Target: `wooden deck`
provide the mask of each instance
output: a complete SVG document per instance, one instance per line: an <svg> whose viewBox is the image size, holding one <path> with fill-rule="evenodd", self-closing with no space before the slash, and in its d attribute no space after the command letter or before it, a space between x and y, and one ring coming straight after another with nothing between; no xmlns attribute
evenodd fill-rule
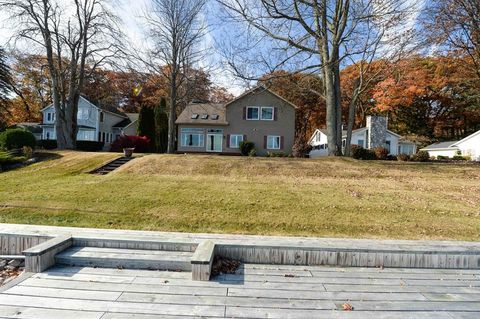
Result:
<svg viewBox="0 0 480 319"><path fill-rule="evenodd" d="M334 318L417 319L421 318L438 319L480 319L480 271L474 270L341 268L298 266L257 265L248 264L242 266L236 274L219 276L208 282L192 281L189 273L140 270L127 270L78 267L54 267L43 273L35 274L0 293L0 318L47 319L65 318L88 319L109 319L198 318ZM353 311L342 311L343 303L348 303L355 307Z"/></svg>

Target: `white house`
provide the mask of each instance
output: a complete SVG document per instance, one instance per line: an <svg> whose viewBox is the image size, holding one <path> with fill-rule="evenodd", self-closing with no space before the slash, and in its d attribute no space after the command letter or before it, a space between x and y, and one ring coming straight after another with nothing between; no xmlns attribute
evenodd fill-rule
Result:
<svg viewBox="0 0 480 319"><path fill-rule="evenodd" d="M445 142L435 143L426 147L420 150L428 152L431 157L436 157L441 156L452 157L458 155L470 157L471 159L476 161L480 161L480 130L472 134L459 141L451 141Z"/></svg>
<svg viewBox="0 0 480 319"><path fill-rule="evenodd" d="M135 131L138 117L133 114L130 117L126 114L122 113L115 109L96 106L84 97L82 95L79 100L77 118L78 129L77 140L84 141L100 141L105 143L105 149L118 137L123 133L124 129L130 125L130 127L135 126ZM56 131L55 124L56 116L53 104L41 110L43 115L42 128L43 128L42 139L47 140L52 140L56 139ZM135 119L133 124L131 119Z"/></svg>
<svg viewBox="0 0 480 319"><path fill-rule="evenodd" d="M383 147L387 149L391 155L405 154L410 155L416 153L416 144L393 132L387 129L388 121L387 117L375 116L367 116L366 127L360 128L352 131L352 145L358 145L367 149L373 149L377 147ZM328 156L327 135L327 131L323 129L316 129L309 141L309 143L313 148L310 157ZM343 147L345 147L346 143L347 132L345 129L342 133L342 139Z"/></svg>

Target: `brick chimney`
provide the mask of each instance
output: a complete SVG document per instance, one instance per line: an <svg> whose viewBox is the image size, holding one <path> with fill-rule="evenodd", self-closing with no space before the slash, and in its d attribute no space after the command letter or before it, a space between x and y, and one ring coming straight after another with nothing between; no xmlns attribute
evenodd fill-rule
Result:
<svg viewBox="0 0 480 319"><path fill-rule="evenodd" d="M373 116L369 115L366 120L367 134L367 148L372 149L378 147L385 147L388 121L388 118L383 116Z"/></svg>

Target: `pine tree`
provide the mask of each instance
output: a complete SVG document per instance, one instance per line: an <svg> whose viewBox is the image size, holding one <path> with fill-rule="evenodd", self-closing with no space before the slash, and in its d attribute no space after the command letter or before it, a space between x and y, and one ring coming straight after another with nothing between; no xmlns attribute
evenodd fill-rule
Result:
<svg viewBox="0 0 480 319"><path fill-rule="evenodd" d="M156 141L155 122L154 115L154 111L152 107L146 104L143 104L140 110L138 122L138 126L137 135L140 136L147 136L150 140L151 150L155 150Z"/></svg>
<svg viewBox="0 0 480 319"><path fill-rule="evenodd" d="M155 118L156 148L156 152L160 153L164 153L167 151L168 143L168 116L166 112L167 106L166 99L162 97L159 105L156 105L154 114Z"/></svg>

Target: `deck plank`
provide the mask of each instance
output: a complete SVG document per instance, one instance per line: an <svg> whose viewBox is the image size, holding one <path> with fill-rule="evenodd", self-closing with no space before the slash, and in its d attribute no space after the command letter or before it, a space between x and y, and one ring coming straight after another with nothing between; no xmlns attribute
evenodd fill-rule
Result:
<svg viewBox="0 0 480 319"><path fill-rule="evenodd" d="M163 304L161 307L157 304L125 302L117 302L93 300L88 300L57 298L52 298L32 296L25 296L0 294L0 305L56 309L82 311L101 312L138 313L162 315L204 316L215 316L220 317L224 315L224 306L192 305Z"/></svg>
<svg viewBox="0 0 480 319"><path fill-rule="evenodd" d="M236 274L218 276L207 282L193 281L183 273L162 271L130 270L83 267L54 267L45 272L34 275L0 293L0 318L24 318L125 319L129 318L146 319L160 318L171 319L181 319L201 317L218 318L265 318L394 319L475 319L480 318L480 287L477 272L431 270L426 272L413 269L388 271L381 269L341 268L334 271L329 267L318 267L290 266L286 268L266 265L243 265ZM354 307L354 311L343 311L342 306L346 302Z"/></svg>
<svg viewBox="0 0 480 319"><path fill-rule="evenodd" d="M102 312L78 311L67 310L51 309L42 308L22 307L8 306L0 305L0 318L10 318L21 319L63 319L67 318L84 319L100 319L105 314Z"/></svg>

